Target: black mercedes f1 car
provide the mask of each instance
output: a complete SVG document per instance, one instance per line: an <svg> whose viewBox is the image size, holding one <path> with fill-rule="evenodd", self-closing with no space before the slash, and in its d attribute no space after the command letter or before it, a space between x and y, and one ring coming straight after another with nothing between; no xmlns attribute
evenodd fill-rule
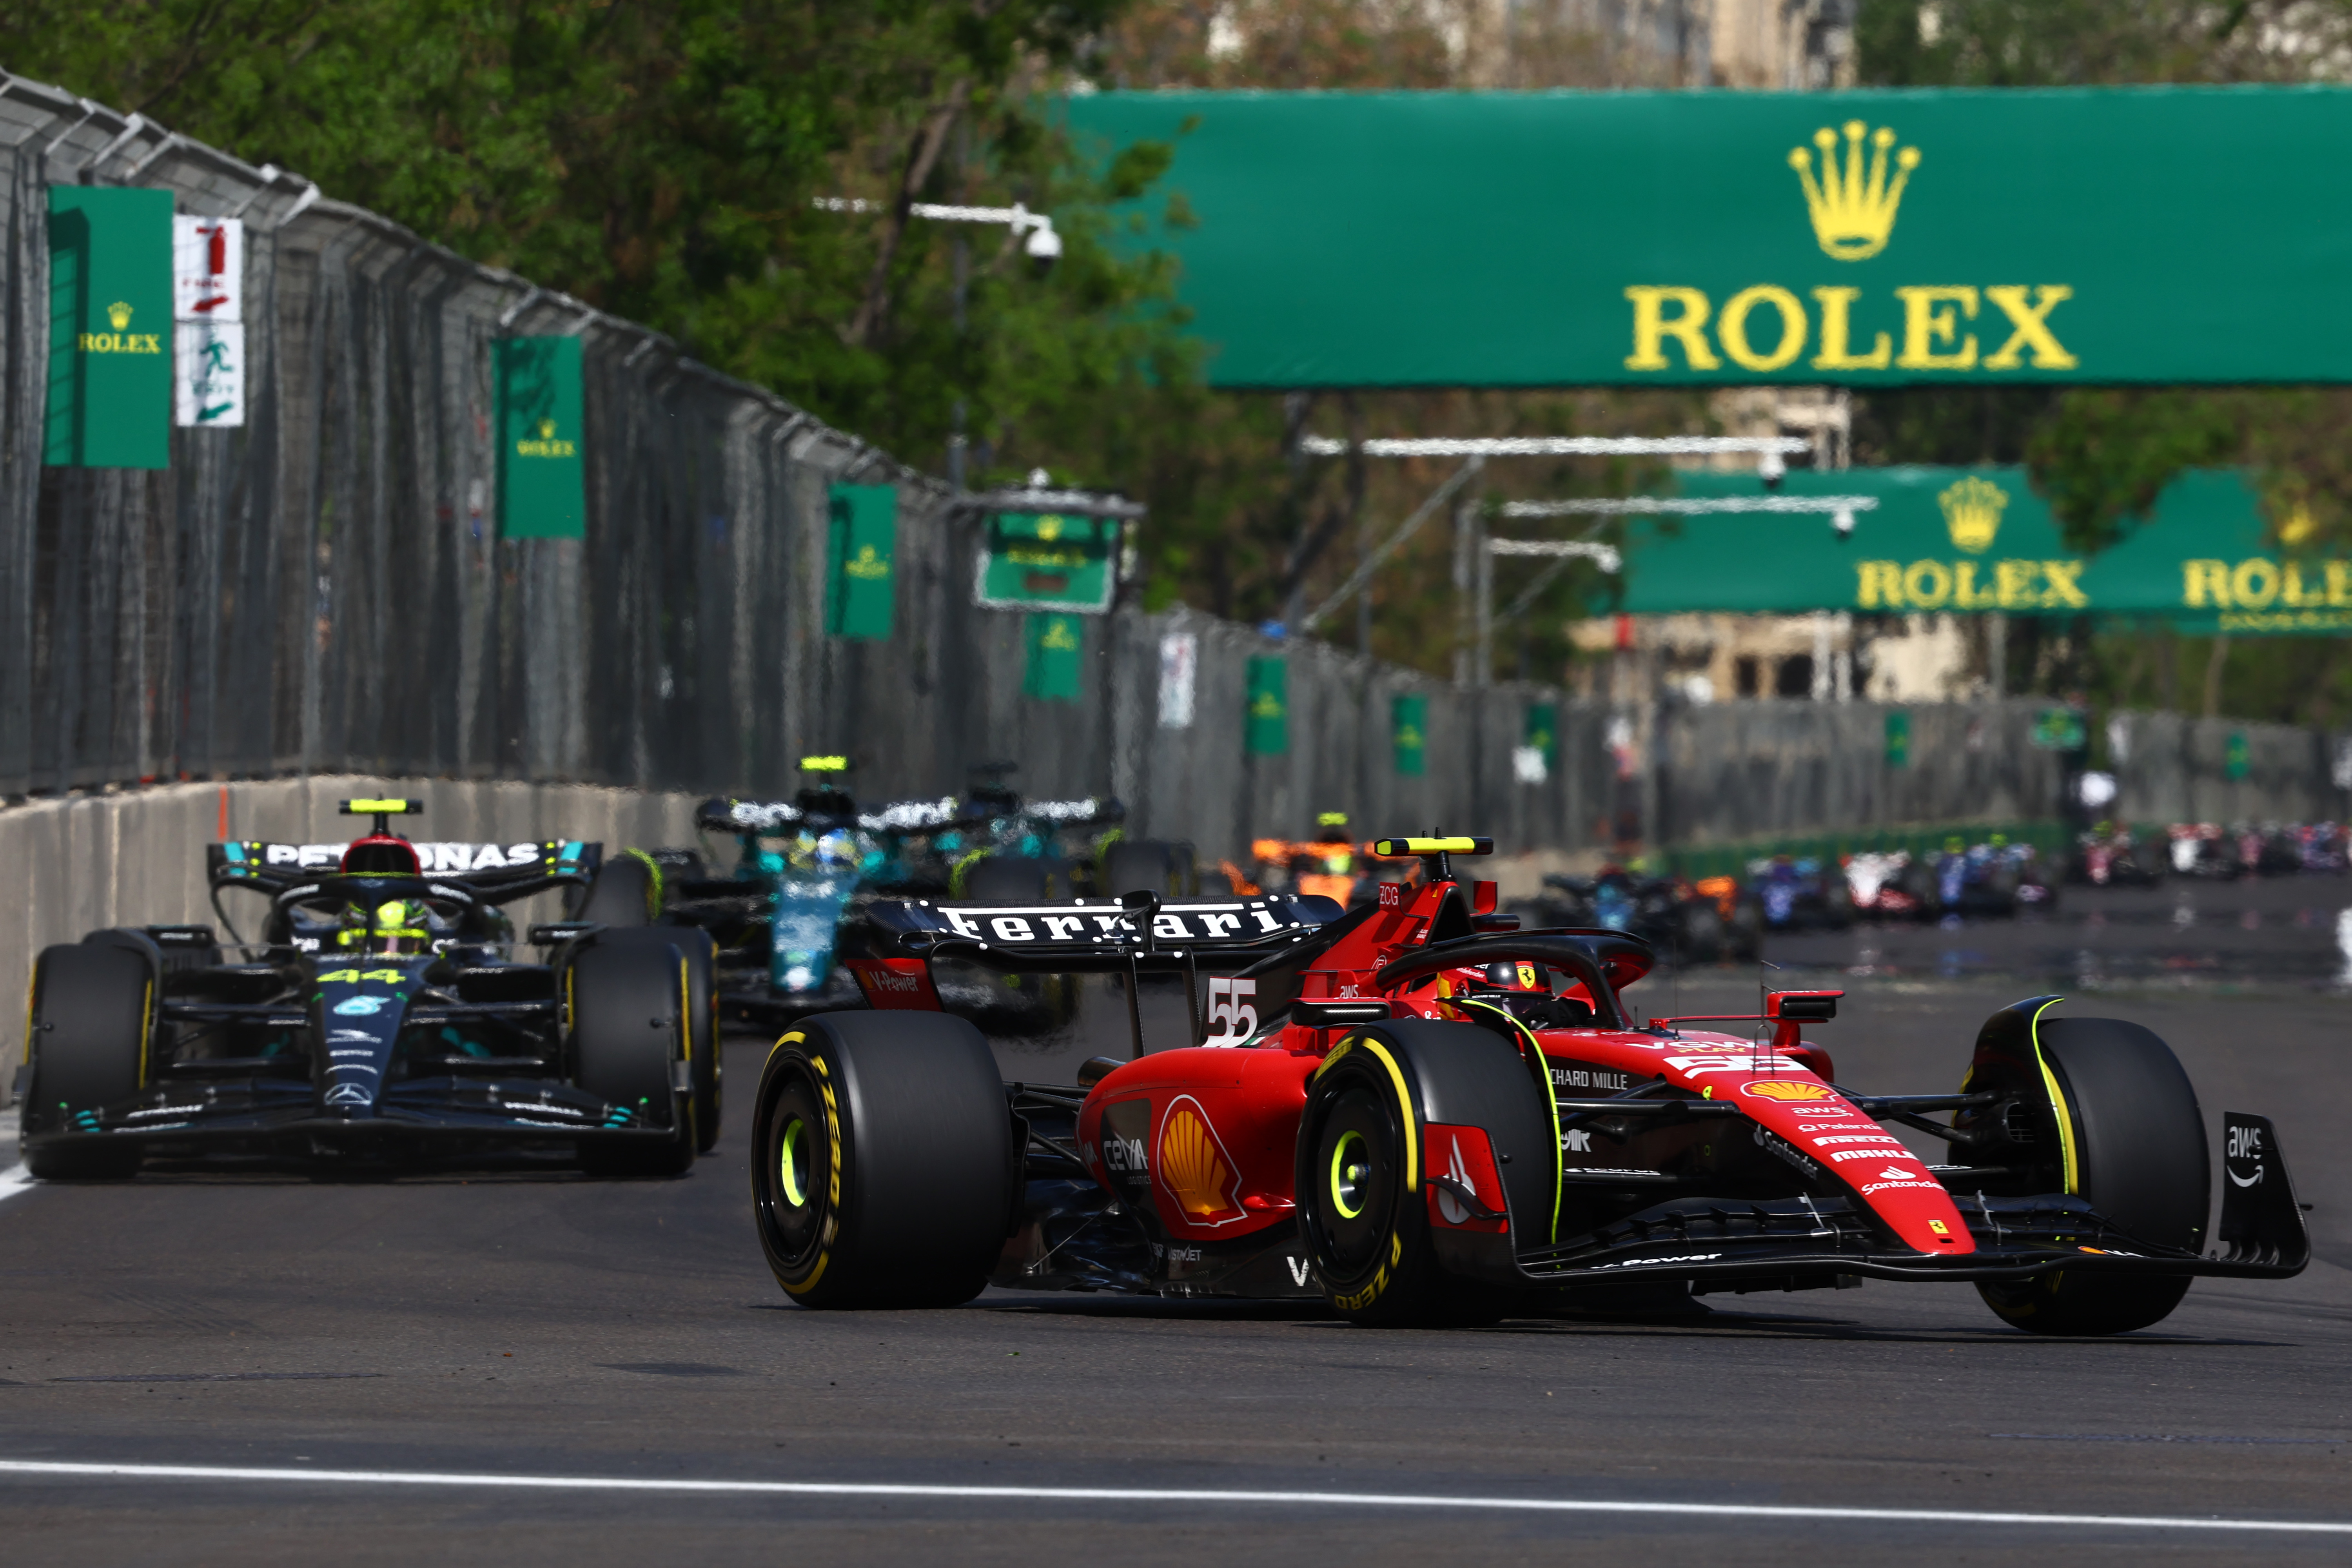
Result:
<svg viewBox="0 0 2352 1568"><path fill-rule="evenodd" d="M414 801L345 801L343 813L374 816L373 831L344 847L229 842L208 846L208 881L227 942L210 925L164 925L100 931L39 954L32 984L26 1058L17 1079L25 1160L38 1178L123 1178L150 1160L238 1153L365 1166L467 1158L517 1145L571 1154L593 1174L680 1174L716 1137L719 1117L717 1037L709 938L688 928L612 930L577 920L533 926L520 944L504 905L551 891L575 904L599 864L601 846L579 842L417 846L387 831L389 818L422 810ZM259 904L258 940L245 942L223 902L231 894ZM538 963L515 956L524 945L541 950Z"/></svg>

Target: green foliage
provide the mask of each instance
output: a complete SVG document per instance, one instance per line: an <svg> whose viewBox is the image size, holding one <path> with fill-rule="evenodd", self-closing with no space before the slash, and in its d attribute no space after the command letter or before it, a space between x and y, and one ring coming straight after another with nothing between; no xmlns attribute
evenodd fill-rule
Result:
<svg viewBox="0 0 2352 1568"><path fill-rule="evenodd" d="M1167 422L1145 411L1198 382L1159 258L1123 259L1108 247L1108 202L1139 197L1167 167L1167 148L1129 148L1099 179L1078 169L1038 110L1041 86L1108 22L1120 0L16 0L0 15L0 59L14 70L150 117L248 159L301 171L332 196L371 207L452 248L674 334L705 363L763 384L924 466L938 466L961 400L973 432L1010 465L1055 464L1098 483L1093 451L1138 442L1132 425ZM891 207L911 198L1050 211L1066 244L1060 265L1035 278L1005 228L902 220ZM829 195L867 198L884 210L863 215L816 209ZM959 247L970 263L960 327L952 274Z"/></svg>

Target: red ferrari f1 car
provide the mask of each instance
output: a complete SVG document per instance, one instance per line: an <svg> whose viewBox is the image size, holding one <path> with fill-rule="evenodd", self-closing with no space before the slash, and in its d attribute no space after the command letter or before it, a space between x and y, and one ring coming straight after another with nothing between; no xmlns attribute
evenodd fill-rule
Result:
<svg viewBox="0 0 2352 1568"><path fill-rule="evenodd" d="M884 955L854 963L870 1010L812 1016L781 1037L759 1088L751 1180L759 1237L782 1289L807 1307L953 1305L989 1284L1194 1296L1323 1298L1351 1321L1379 1326L1478 1322L1636 1283L1695 1294L1838 1287L1867 1279L1972 1281L2002 1320L2038 1333L2104 1335L2158 1322L2200 1275L2283 1279L2305 1267L2308 1240L2273 1130L2263 1118L2230 1112L2218 1247L2209 1247L2209 1160L2204 1121L2191 1084L2162 1039L2130 1022L2055 1016L2051 995L2021 1001L1988 1019L1958 1091L1874 1096L1844 1089L1801 1025L1834 1017L1838 991L1781 991L1753 1018L1632 1019L1619 994L1652 966L1648 945L1617 931L1518 931L1489 882L1457 882L1451 860L1492 850L1485 838L1384 839L1381 852L1421 857L1426 876L1351 912L1313 896L1164 903L1154 894L1008 908L914 900L875 905ZM981 1034L940 1009L931 966L953 960L1010 973L1108 973L1128 998L1136 1058L1089 1062L1077 1086L1005 1085ZM1181 983L1194 1032L1182 1047L1143 1054L1140 988ZM1886 1131L1889 1122L1928 1135L1949 1153L1925 1160Z"/></svg>

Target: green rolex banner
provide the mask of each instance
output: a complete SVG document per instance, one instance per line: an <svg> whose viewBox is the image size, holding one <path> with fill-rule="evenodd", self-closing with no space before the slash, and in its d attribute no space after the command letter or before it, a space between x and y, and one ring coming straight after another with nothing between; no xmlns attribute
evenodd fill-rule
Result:
<svg viewBox="0 0 2352 1568"><path fill-rule="evenodd" d="M2021 468L1890 468L1790 471L1769 499L1753 473L1685 471L1675 476L1679 498L1759 510L1632 518L1624 531L1622 598L1594 601L1592 614L1783 613L1823 608L1860 612L2161 616L2192 635L2352 632L2352 558L2322 554L2308 514L2289 517L2273 531L2247 474L2229 469L2187 470L2162 491L2144 520L2128 522L2119 542L2088 555L2065 543L2058 520ZM1851 500L1850 530L1834 528L1831 512L1767 513L1767 503L1827 505Z"/></svg>
<svg viewBox="0 0 2352 1568"><path fill-rule="evenodd" d="M1039 614L1027 616L1027 648L1024 687L1025 695L1045 700L1076 701L1081 695L1086 626L1081 616L1074 614Z"/></svg>
<svg viewBox="0 0 2352 1568"><path fill-rule="evenodd" d="M893 624L897 490L896 486L835 484L829 489L830 523L824 629L828 635L856 640L886 641L891 635Z"/></svg>
<svg viewBox="0 0 2352 1568"><path fill-rule="evenodd" d="M502 538L584 538L583 402L581 341L575 337L509 337L496 343L499 526Z"/></svg>
<svg viewBox="0 0 2352 1568"><path fill-rule="evenodd" d="M1887 711L1884 723L1884 764L1889 768L1907 768L1909 760L1910 724L1908 712L1899 709Z"/></svg>
<svg viewBox="0 0 2352 1568"><path fill-rule="evenodd" d="M173 197L169 192L89 186L55 186L49 192L48 236L51 268L50 344L44 460L47 466L140 468L167 468L173 415Z"/></svg>
<svg viewBox="0 0 2352 1568"><path fill-rule="evenodd" d="M1548 767L1556 765L1558 761L1557 709L1553 703L1529 703L1526 710L1524 731L1524 746L1541 754Z"/></svg>
<svg viewBox="0 0 2352 1568"><path fill-rule="evenodd" d="M1166 143L1175 158L1160 189L1184 197L1181 226L1138 206L1132 245L1173 255L1193 334L1213 344L1212 384L1230 387L1969 383L2341 383L2352 377L2352 313L2340 306L2352 246L2352 93L2336 85L1812 91L1107 91L1067 99L1064 111L1078 143L1109 153L1143 140Z"/></svg>
<svg viewBox="0 0 2352 1568"><path fill-rule="evenodd" d="M1422 776L1424 772L1426 732L1427 699L1424 694L1395 695L1391 700L1391 729L1395 772L1402 776Z"/></svg>
<svg viewBox="0 0 2352 1568"><path fill-rule="evenodd" d="M1286 662L1279 657L1253 657L1246 666L1245 751L1256 755L1281 755L1287 752Z"/></svg>

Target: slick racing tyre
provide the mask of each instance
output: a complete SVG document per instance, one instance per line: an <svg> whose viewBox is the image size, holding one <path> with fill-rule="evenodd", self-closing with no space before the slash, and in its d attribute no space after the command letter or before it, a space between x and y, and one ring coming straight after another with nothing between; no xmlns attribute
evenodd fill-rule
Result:
<svg viewBox="0 0 2352 1568"><path fill-rule="evenodd" d="M2071 1144L2074 1190L2127 1236L2144 1242L2194 1250L2202 1244L2210 1201L2208 1151L2203 1119L2192 1086L2166 1042L2142 1026L2108 1018L2044 1018L2035 1027L2042 1054L2057 1083L2067 1125L2061 1133L2062 1149ZM2059 1271L2023 1281L1979 1284L1980 1294L1996 1313L2016 1328L2050 1335L2106 1335L2148 1327L2168 1316L2187 1294L2189 1277L2109 1275Z"/></svg>
<svg viewBox="0 0 2352 1568"><path fill-rule="evenodd" d="M798 1304L813 1308L932 1308L960 1305L984 1289L1011 1228L1019 1158L1002 1077L984 1037L967 1021L942 1013L894 1011L822 1014L806 1018L782 1036L766 1064L756 1096L751 1173L754 1216L763 1250L780 1285Z"/></svg>
<svg viewBox="0 0 2352 1568"><path fill-rule="evenodd" d="M957 898L983 904L1014 904L1040 902L1049 897L1050 865L1043 859L1013 856L991 855L966 868Z"/></svg>
<svg viewBox="0 0 2352 1568"><path fill-rule="evenodd" d="M1486 1129L1498 1155L1519 1154L1508 1205L1520 1238L1549 1240L1558 1156L1550 1152L1552 1119L1516 1045L1478 1025L1412 1020L1368 1026L1336 1048L1310 1080L1299 1126L1295 1178L1301 1235L1328 1301L1353 1323L1378 1327L1471 1326L1494 1321L1508 1309L1512 1294L1497 1282L1448 1273L1433 1234L1428 1193L1437 1153L1426 1146L1426 1124L1448 1121Z"/></svg>
<svg viewBox="0 0 2352 1568"><path fill-rule="evenodd" d="M644 927L657 918L661 910L660 870L651 858L639 850L625 850L602 865L595 873L575 918L614 928Z"/></svg>
<svg viewBox="0 0 2352 1568"><path fill-rule="evenodd" d="M1685 963L1713 963L1722 958L1726 928L1719 910L1713 900L1695 899L1683 902L1677 912L1676 944Z"/></svg>
<svg viewBox="0 0 2352 1568"><path fill-rule="evenodd" d="M1117 898L1128 892L1147 891L1171 897L1182 897L1188 894L1188 857L1172 845L1162 841L1121 839L1104 853L1096 879L1097 896Z"/></svg>
<svg viewBox="0 0 2352 1568"><path fill-rule="evenodd" d="M30 1014L32 1081L25 1113L27 1131L69 1132L76 1114L133 1098L143 1086L153 1001L154 972L140 954L125 947L91 943L47 948L37 963ZM36 1178L118 1180L135 1175L142 1159L136 1143L61 1146L28 1137L26 1162Z"/></svg>
<svg viewBox="0 0 2352 1568"><path fill-rule="evenodd" d="M646 944L674 948L686 963L688 1029L686 1043L692 1084L692 1108L698 1153L709 1153L719 1138L723 1110L723 1068L714 971L716 948L709 932L698 927L663 925L607 930L596 936L595 950Z"/></svg>
<svg viewBox="0 0 2352 1568"><path fill-rule="evenodd" d="M697 1152L693 1095L677 1093L673 1087L676 1065L685 1058L689 1018L688 962L669 941L609 943L600 939L580 953L567 973L576 1086L670 1132L667 1138L585 1136L579 1141L579 1163L592 1176L677 1176L691 1168Z"/></svg>

